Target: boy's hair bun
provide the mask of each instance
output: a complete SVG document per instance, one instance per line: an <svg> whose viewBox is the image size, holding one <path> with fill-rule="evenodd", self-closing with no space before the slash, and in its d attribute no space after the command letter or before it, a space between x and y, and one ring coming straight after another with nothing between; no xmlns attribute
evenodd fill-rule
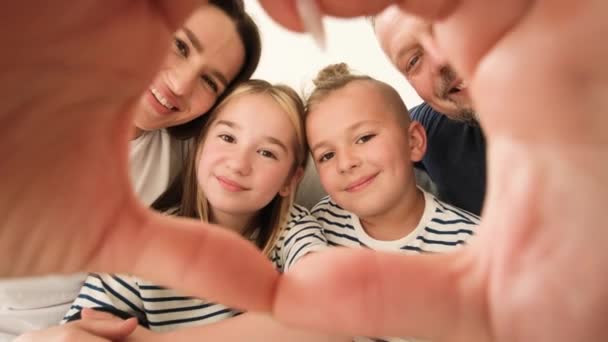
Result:
<svg viewBox="0 0 608 342"><path fill-rule="evenodd" d="M350 76L352 75L348 66L346 63L339 63L333 64L327 66L320 71L318 73L316 77L313 82L316 87L323 87L324 84L330 83L338 79Z"/></svg>

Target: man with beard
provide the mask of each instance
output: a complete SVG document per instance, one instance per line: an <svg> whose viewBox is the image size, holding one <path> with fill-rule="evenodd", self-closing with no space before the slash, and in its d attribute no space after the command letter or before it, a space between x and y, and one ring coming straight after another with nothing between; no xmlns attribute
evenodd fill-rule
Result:
<svg viewBox="0 0 608 342"><path fill-rule="evenodd" d="M390 60L405 77L425 102L410 110L411 116L425 127L428 139L427 151L423 159L417 166L425 170L437 187L439 199L479 215L485 194L486 174L485 138L478 122L467 87L467 82L459 77L440 53L424 42L426 37L430 37L431 24L404 12L393 5L374 17L374 28L381 47Z"/></svg>

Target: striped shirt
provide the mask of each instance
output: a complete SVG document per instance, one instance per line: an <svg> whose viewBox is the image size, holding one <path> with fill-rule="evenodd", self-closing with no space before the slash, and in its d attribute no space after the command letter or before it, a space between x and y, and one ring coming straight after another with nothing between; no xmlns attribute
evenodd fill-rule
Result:
<svg viewBox="0 0 608 342"><path fill-rule="evenodd" d="M163 332L183 327L208 324L222 320L239 314L239 312L225 306L202 299L185 296L176 291L159 286L139 278L127 275L97 274L91 274L86 280L77 298L64 318L63 323L79 319L82 308L94 308L112 313L123 318L133 316L137 317L141 325L154 331ZM302 257L308 253L326 248L327 244L319 224L304 207L293 205L290 211L290 217L271 254L272 261L280 272L286 271Z"/></svg>
<svg viewBox="0 0 608 342"><path fill-rule="evenodd" d="M359 218L352 213L345 210L327 197L322 200L312 209L312 213L323 227L323 231L330 246L337 246L361 248L368 248L381 251L394 252L400 252L405 254L420 253L438 253L451 251L465 244L475 233L479 224L479 217L468 212L442 202L429 193L424 192L425 208L417 226L413 231L400 239L389 241L383 241L375 239L368 234L362 226ZM411 339L393 338L377 338L357 337L353 340L357 342L370 341L388 341L392 342L403 341L415 341Z"/></svg>

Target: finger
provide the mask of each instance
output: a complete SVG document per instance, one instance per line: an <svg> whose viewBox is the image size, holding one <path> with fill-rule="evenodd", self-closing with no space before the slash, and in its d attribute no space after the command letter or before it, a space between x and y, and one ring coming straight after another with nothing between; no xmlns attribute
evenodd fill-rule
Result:
<svg viewBox="0 0 608 342"><path fill-rule="evenodd" d="M451 336L466 323L465 319L475 313L475 319L480 322L482 299L469 294L478 286L477 279L468 278L470 263L461 254L423 255L406 256L398 254L386 254L365 250L337 249L311 255L283 276L279 284L273 312L278 319L310 329L367 336L389 336L420 337L439 341L444 336Z"/></svg>
<svg viewBox="0 0 608 342"><path fill-rule="evenodd" d="M167 216L154 213L147 209L138 208L129 212L107 236L93 261L95 270L110 272L128 272L189 294L219 302L225 305L243 309L268 311L271 306L275 285L278 278L278 273L268 259L251 243L245 240L239 235L225 228L203 223L195 220Z"/></svg>
<svg viewBox="0 0 608 342"><path fill-rule="evenodd" d="M375 14L387 6L393 3L395 0L378 0L374 1L360 0L347 1L315 0L323 13L334 16L347 17L352 17ZM310 0L259 0L261 5L272 18L281 25L291 30L300 32L304 31L304 26L297 9L296 1L312 1Z"/></svg>
<svg viewBox="0 0 608 342"><path fill-rule="evenodd" d="M83 308L81 312L81 318L84 320L118 320L122 321L122 319L114 315L109 313L89 308Z"/></svg>
<svg viewBox="0 0 608 342"><path fill-rule="evenodd" d="M137 326L137 318L130 318L126 320L90 320L73 322L74 324L84 331L96 336L114 341L124 339L134 332Z"/></svg>
<svg viewBox="0 0 608 342"><path fill-rule="evenodd" d="M481 59L511 30L522 20L533 2L532 0L494 1L476 0L461 0L458 6L450 9L449 15L435 24L434 30L438 45L449 59L451 64L466 78L471 79ZM424 0L411 0L401 7L408 11L417 12L413 3L424 2Z"/></svg>
<svg viewBox="0 0 608 342"><path fill-rule="evenodd" d="M173 32L180 28L186 19L196 7L207 4L208 0L181 0L177 1L173 0L153 0L152 4L156 6L160 13L163 17L166 24L170 31L168 32Z"/></svg>

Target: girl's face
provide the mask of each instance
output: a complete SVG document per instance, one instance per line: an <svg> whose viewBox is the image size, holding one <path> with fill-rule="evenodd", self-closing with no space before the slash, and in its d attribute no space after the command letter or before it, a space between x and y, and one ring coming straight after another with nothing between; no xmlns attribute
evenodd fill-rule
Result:
<svg viewBox="0 0 608 342"><path fill-rule="evenodd" d="M270 95L260 94L243 94L231 100L221 110L210 127L203 141L203 147L197 165L197 177L198 183L205 193L209 203L211 214L216 215L246 216L254 214L268 204L278 194L282 196L288 196L295 186L293 167L295 160L296 132L287 114Z"/></svg>
<svg viewBox="0 0 608 342"><path fill-rule="evenodd" d="M227 86L236 76L244 64L245 53L244 46L231 18L215 6L205 6L197 9L180 30L176 32L170 53L167 57L161 70L140 101L140 106L135 116L135 127L146 131L170 127L188 122L207 112Z"/></svg>

